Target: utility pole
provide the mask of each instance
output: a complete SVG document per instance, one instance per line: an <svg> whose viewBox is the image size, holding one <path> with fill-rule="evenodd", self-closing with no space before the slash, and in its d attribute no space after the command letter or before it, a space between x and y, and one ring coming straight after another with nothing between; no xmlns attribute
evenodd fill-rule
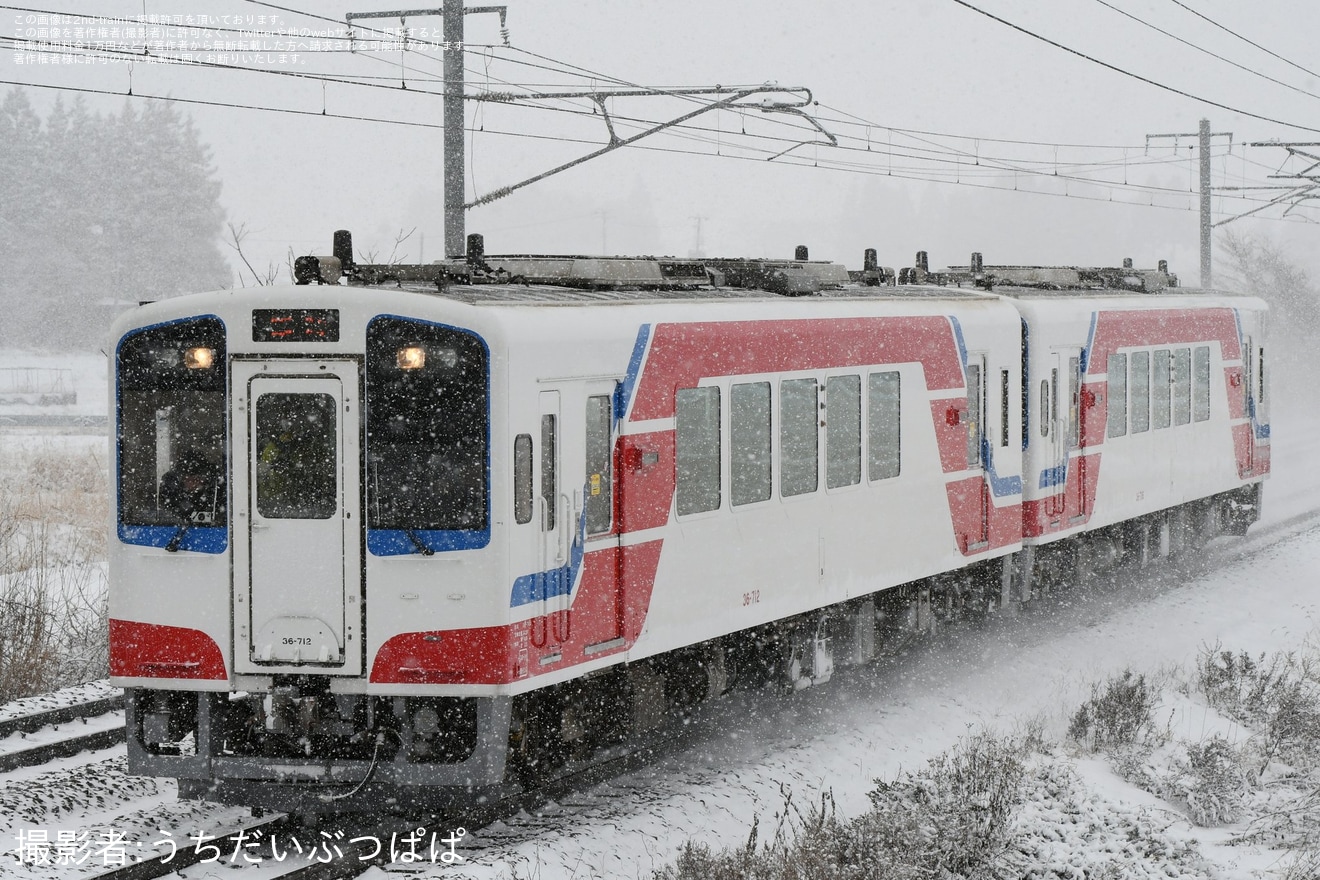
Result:
<svg viewBox="0 0 1320 880"><path fill-rule="evenodd" d="M465 256L465 218L463 205L465 192L465 147L463 127L464 117L464 70L463 66L464 12L462 0L444 0L442 19L444 43L443 55L444 59L443 73L445 82L443 104L444 227L445 234L444 255L448 258Z"/></svg>
<svg viewBox="0 0 1320 880"><path fill-rule="evenodd" d="M1212 285L1212 266L1211 257L1212 247L1210 142L1212 137L1229 137L1231 142L1232 133L1227 132L1211 133L1209 120L1202 118L1197 133L1147 134L1146 139L1148 147L1151 139L1198 137L1200 192L1200 217L1199 222L1200 244L1200 270L1201 286L1206 289Z"/></svg>
<svg viewBox="0 0 1320 880"><path fill-rule="evenodd" d="M689 218L695 221L695 248L694 257L705 257L702 236L702 223L707 217L703 215L693 215Z"/></svg>
<svg viewBox="0 0 1320 880"><path fill-rule="evenodd" d="M464 14L497 13L500 17L502 32L507 45L507 6L464 7L462 0L444 0L441 8L403 10L368 13L348 13L345 20L351 28L353 20L366 19L398 18L406 29L407 17L441 15L443 28L444 85L443 102L444 256L450 258L463 258L466 249L464 203L465 188L464 93Z"/></svg>

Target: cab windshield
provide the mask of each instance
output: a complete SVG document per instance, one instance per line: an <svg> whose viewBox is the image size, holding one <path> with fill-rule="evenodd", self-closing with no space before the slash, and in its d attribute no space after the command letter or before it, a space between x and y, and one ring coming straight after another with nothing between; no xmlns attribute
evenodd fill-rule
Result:
<svg viewBox="0 0 1320 880"><path fill-rule="evenodd" d="M134 543L158 544L181 525L188 528L224 527L227 521L224 456L225 426L225 339L223 322L215 318L199 318L148 328L123 338L116 359L118 404L118 518L122 538ZM163 530L135 530L130 527L167 527Z"/></svg>
<svg viewBox="0 0 1320 880"><path fill-rule="evenodd" d="M488 533L488 360L485 344L474 334L446 326L392 317L377 317L367 329L367 431L366 446L369 529L411 531L408 540L432 550L484 545L474 533ZM381 543L369 541L379 551Z"/></svg>

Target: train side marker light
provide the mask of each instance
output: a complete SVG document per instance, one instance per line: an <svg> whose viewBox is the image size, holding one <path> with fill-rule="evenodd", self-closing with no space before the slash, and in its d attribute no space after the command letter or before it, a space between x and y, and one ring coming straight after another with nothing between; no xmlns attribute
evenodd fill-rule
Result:
<svg viewBox="0 0 1320 880"><path fill-rule="evenodd" d="M189 370L208 369L213 366L215 353L214 349L207 347L194 347L186 350L184 356L184 364Z"/></svg>
<svg viewBox="0 0 1320 880"><path fill-rule="evenodd" d="M401 348L397 353L396 358L397 367L402 370L417 370L425 366L426 354L424 348L413 346Z"/></svg>

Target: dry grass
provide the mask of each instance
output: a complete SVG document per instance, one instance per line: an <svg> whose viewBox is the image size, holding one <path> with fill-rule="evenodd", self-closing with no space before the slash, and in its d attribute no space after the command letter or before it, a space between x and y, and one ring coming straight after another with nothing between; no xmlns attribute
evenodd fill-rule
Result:
<svg viewBox="0 0 1320 880"><path fill-rule="evenodd" d="M0 703L105 676L107 648L105 550L106 469L104 452L63 448L52 442L26 448L17 443L0 455Z"/></svg>
<svg viewBox="0 0 1320 880"><path fill-rule="evenodd" d="M996 866L1011 844L1013 823L1022 803L1026 751L1020 742L982 732L963 738L956 747L931 759L926 767L889 781L877 779L869 811L852 821L840 817L829 794L804 809L795 805L791 792L784 791L784 803L769 839L760 842L760 828L755 822L745 846L719 851L691 840L683 846L674 864L654 873L657 880L941 880L955 877L976 880L1001 876Z"/></svg>

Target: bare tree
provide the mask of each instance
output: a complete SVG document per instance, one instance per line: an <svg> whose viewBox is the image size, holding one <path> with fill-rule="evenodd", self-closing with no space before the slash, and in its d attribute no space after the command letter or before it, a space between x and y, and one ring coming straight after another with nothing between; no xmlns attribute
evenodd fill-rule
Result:
<svg viewBox="0 0 1320 880"><path fill-rule="evenodd" d="M406 254L399 255L399 247L415 233L417 226L405 232L402 227L395 238L391 252L384 264L393 266L403 262ZM362 263L375 264L380 251L373 249L368 251L359 250L359 257Z"/></svg>
<svg viewBox="0 0 1320 880"><path fill-rule="evenodd" d="M240 223L237 227L230 221L227 225L229 233L229 239L225 241L226 245L235 250L258 286L268 286L274 284L278 277L279 269L273 261L269 262L264 273L258 273L253 267L243 250L243 242L249 234L245 223ZM240 271L239 278L241 286L246 287L244 278Z"/></svg>

